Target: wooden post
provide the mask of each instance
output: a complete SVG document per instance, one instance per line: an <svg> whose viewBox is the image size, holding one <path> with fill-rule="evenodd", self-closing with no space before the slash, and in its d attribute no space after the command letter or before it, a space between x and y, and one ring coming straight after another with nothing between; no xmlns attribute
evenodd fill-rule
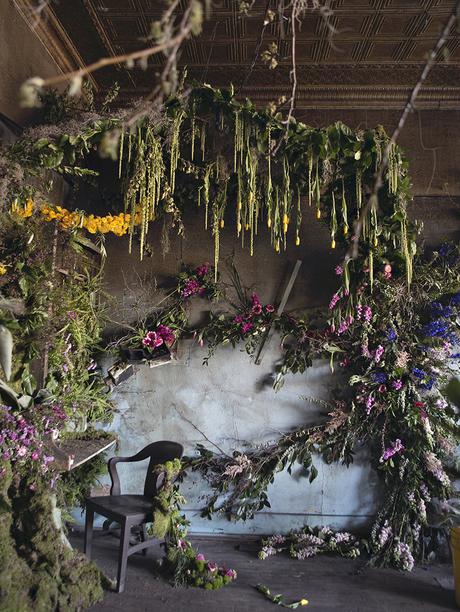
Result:
<svg viewBox="0 0 460 612"><path fill-rule="evenodd" d="M301 260L297 260L285 289L280 303L277 310L277 316L281 316L288 300L299 271L302 262ZM265 332L261 339L255 361L256 365L260 365L272 334L272 325L270 325Z"/></svg>

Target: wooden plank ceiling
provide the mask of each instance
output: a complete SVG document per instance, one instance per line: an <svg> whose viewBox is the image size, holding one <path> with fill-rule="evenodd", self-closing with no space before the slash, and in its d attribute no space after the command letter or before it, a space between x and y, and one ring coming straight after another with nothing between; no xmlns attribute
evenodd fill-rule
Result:
<svg viewBox="0 0 460 612"><path fill-rule="evenodd" d="M455 0L331 0L332 15L331 21L336 31L332 37L319 14L310 13L303 22L297 36L298 79L299 83L297 107L302 109L319 108L401 108L418 77L425 61L452 9ZM187 42L180 60L181 66L187 66L189 76L219 86L227 86L232 82L237 90L246 79L243 93L261 105L289 92L290 37L280 40L279 28L271 25L266 29L261 49L265 50L270 42L277 41L281 55L280 66L272 71L258 61L249 74L263 22L266 0L257 0L248 17L240 16L238 0L214 0L211 20L206 22L202 35ZM144 47L151 22L158 18L164 5L160 0L62 0L53 4L54 29L60 32L65 45L73 47L73 55L87 63L106 55L122 54ZM460 109L460 35L453 31L442 54L419 98L418 108ZM104 91L116 80L121 85L121 98L134 98L150 91L154 75L160 68L161 58L153 57L146 71L139 67L131 70L122 65L93 74L99 90Z"/></svg>

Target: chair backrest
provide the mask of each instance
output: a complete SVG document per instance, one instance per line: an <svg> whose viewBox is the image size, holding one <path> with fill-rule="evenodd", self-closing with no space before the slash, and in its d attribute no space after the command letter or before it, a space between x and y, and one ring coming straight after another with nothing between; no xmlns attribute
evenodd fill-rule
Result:
<svg viewBox="0 0 460 612"><path fill-rule="evenodd" d="M135 462L144 460L150 458L144 485L144 495L153 498L157 491L158 474L154 474L154 467L158 465L174 459L181 459L183 452L183 447L178 443L171 441L158 441L148 445L134 456L128 457L114 457L109 460L108 467L112 482L111 495L118 495L121 493L120 482L116 468L116 464L120 462Z"/></svg>

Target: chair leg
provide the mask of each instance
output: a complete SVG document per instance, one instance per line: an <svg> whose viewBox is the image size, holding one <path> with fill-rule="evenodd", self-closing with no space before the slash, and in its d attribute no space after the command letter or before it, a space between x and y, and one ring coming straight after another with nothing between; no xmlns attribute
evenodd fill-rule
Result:
<svg viewBox="0 0 460 612"><path fill-rule="evenodd" d="M142 523L141 528L141 538L143 542L146 542L148 538L147 529L146 525ZM146 548L145 548L143 549L142 550L142 555L146 557L148 549Z"/></svg>
<svg viewBox="0 0 460 612"><path fill-rule="evenodd" d="M93 528L94 510L89 508L86 509L85 528L84 548L84 552L89 560L91 558L91 553L93 532Z"/></svg>
<svg viewBox="0 0 460 612"><path fill-rule="evenodd" d="M121 532L118 564L117 585L116 589L118 593L122 593L125 587L127 563L128 557L129 543L131 527L125 519L121 525Z"/></svg>

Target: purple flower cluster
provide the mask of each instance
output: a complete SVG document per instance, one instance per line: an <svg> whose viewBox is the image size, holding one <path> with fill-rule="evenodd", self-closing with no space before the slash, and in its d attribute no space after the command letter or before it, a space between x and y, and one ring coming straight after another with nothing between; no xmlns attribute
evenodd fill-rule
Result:
<svg viewBox="0 0 460 612"><path fill-rule="evenodd" d="M49 417L45 415L41 418L43 431L39 431L36 426L29 422L20 414L13 413L12 408L0 405L0 438L1 460L10 461L15 465L36 467L42 475L48 472L49 466L54 460L53 456L46 454L46 449L43 442L43 435L53 435L56 430L53 426L55 419L63 420L67 417L60 407L56 405L52 406L52 413ZM4 471L0 470L0 476L4 475Z"/></svg>
<svg viewBox="0 0 460 612"><path fill-rule="evenodd" d="M211 268L210 268L209 264L202 264L196 268L189 278L188 277L181 291L181 296L185 299L189 298L196 295L203 295L206 291L205 281L205 277L209 274Z"/></svg>
<svg viewBox="0 0 460 612"><path fill-rule="evenodd" d="M243 334L247 334L253 331L257 325L268 321L275 310L272 304L268 304L263 306L258 295L254 292L251 297L251 309L247 312L238 314L234 317L233 322L240 325L240 329Z"/></svg>
<svg viewBox="0 0 460 612"><path fill-rule="evenodd" d="M385 449L380 459L381 464L382 463L387 461L396 454L400 454L406 449L399 438L392 442L391 446Z"/></svg>

